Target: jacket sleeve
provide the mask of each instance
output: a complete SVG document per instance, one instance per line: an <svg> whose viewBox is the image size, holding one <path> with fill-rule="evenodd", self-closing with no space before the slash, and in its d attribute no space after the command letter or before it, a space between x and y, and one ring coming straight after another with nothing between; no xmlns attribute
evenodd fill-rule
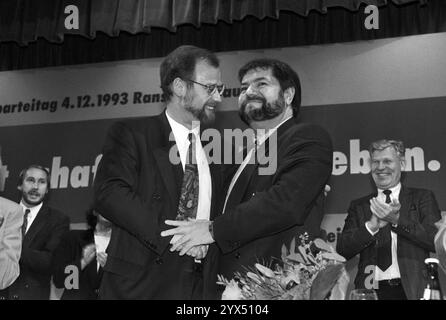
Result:
<svg viewBox="0 0 446 320"><path fill-rule="evenodd" d="M343 230L337 241L337 252L348 260L352 258L367 248L375 243L375 237L367 229L364 223L360 223L358 218L360 213L358 211L362 209L357 202L352 202L348 210L348 214L346 218Z"/></svg>
<svg viewBox="0 0 446 320"><path fill-rule="evenodd" d="M0 219L3 218L2 226L0 226L0 289L6 288L14 282L19 275L19 262L21 251L22 236L21 233L21 227L23 223L23 209L18 205L14 210L7 212L4 217L0 217Z"/></svg>
<svg viewBox="0 0 446 320"><path fill-rule="evenodd" d="M246 202L241 203L214 220L214 238L223 253L232 251L251 241L277 233L298 225L303 225L309 212L309 207L317 196L323 189L330 175L332 167L332 144L328 135L321 127L311 126L293 134L277 166L277 170L274 177L272 185L266 190L258 193Z"/></svg>
<svg viewBox="0 0 446 320"><path fill-rule="evenodd" d="M416 206L409 209L409 213L399 216L401 217L396 228L391 229L400 236L405 238L422 248L431 252L435 252L434 238L436 234L437 230L435 223L441 219L441 214L435 197L432 191L428 190L422 190L420 197Z"/></svg>
<svg viewBox="0 0 446 320"><path fill-rule="evenodd" d="M103 156L99 165L94 185L96 207L101 214L116 225L133 235L143 243L150 247L150 243L160 240L160 232L157 219L158 214L147 214L147 210L145 202L137 191L139 180L138 174L141 168L139 153L134 133L125 123L119 122L110 127L103 150Z"/></svg>
<svg viewBox="0 0 446 320"><path fill-rule="evenodd" d="M76 238L72 230L63 236L58 246L54 252L52 263L52 270L53 282L56 288L65 288L65 280L69 275L71 273L65 273L67 266L72 266L78 270L79 276L82 271L81 268L81 257L82 253L78 254L76 253L77 247Z"/></svg>

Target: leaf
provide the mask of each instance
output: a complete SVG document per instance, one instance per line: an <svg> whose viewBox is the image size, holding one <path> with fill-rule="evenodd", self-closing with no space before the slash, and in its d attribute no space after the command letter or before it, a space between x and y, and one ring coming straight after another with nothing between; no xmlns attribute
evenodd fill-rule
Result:
<svg viewBox="0 0 446 320"><path fill-rule="evenodd" d="M299 263L304 264L304 265L308 263L303 259L301 255L297 253L294 253L289 255L286 258L289 260Z"/></svg>
<svg viewBox="0 0 446 320"><path fill-rule="evenodd" d="M283 244L281 248L281 256L282 260L285 260L286 256L288 255L288 251L285 245Z"/></svg>
<svg viewBox="0 0 446 320"><path fill-rule="evenodd" d="M261 282L261 278L259 276L252 272L247 272L247 274L246 275L251 279L258 284L262 283Z"/></svg>
<svg viewBox="0 0 446 320"><path fill-rule="evenodd" d="M290 254L292 254L296 252L296 242L294 236L290 244Z"/></svg>
<svg viewBox="0 0 446 320"><path fill-rule="evenodd" d="M333 252L333 248L324 241L322 239L318 238L313 241L313 242L315 246L321 250L329 252Z"/></svg>
<svg viewBox="0 0 446 320"><path fill-rule="evenodd" d="M270 269L258 263L256 263L255 266L259 272L260 272L264 275L270 278L274 278L275 276L274 272Z"/></svg>
<svg viewBox="0 0 446 320"><path fill-rule="evenodd" d="M334 265L329 265L318 273L312 284L310 294L310 300L324 300L328 295L335 285L342 273L343 265L341 264L332 264Z"/></svg>
<svg viewBox="0 0 446 320"><path fill-rule="evenodd" d="M345 300L350 280L350 278L345 268L342 268L342 273L335 285L331 291L330 297L329 300Z"/></svg>
<svg viewBox="0 0 446 320"><path fill-rule="evenodd" d="M307 257L307 255L305 251L305 248L304 248L300 246L299 245L298 249L302 257L305 261L305 264L308 264L309 263Z"/></svg>
<svg viewBox="0 0 446 320"><path fill-rule="evenodd" d="M342 256L335 252L322 252L321 254L323 258L330 260L334 260L340 262L346 262L346 259Z"/></svg>

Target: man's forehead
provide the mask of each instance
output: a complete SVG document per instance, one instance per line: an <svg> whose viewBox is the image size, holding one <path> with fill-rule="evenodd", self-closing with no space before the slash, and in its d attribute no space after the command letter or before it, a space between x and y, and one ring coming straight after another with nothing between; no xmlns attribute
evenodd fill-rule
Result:
<svg viewBox="0 0 446 320"><path fill-rule="evenodd" d="M393 147L390 146L386 148L381 150L377 150L373 151L372 156L372 158L381 158L398 157L398 155L396 151Z"/></svg>
<svg viewBox="0 0 446 320"><path fill-rule="evenodd" d="M270 67L266 68L262 68L258 67L250 70L246 72L242 79L242 83L247 82L255 81L260 79L275 80L277 79L272 75L272 70Z"/></svg>
<svg viewBox="0 0 446 320"><path fill-rule="evenodd" d="M221 72L219 68L211 65L206 61L205 60L201 60L196 63L195 68L195 77L198 81L200 79L213 81L212 80L220 81L221 77Z"/></svg>
<svg viewBox="0 0 446 320"><path fill-rule="evenodd" d="M25 177L47 177L46 172L41 169L37 168L29 168L25 173Z"/></svg>

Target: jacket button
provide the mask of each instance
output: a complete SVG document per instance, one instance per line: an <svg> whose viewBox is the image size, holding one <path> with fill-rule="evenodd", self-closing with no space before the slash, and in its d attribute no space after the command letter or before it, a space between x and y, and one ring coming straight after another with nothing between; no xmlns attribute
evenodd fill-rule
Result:
<svg viewBox="0 0 446 320"><path fill-rule="evenodd" d="M159 258L159 257L155 260L156 264L161 265L163 262L162 258Z"/></svg>
<svg viewBox="0 0 446 320"><path fill-rule="evenodd" d="M157 193L154 193L152 197L154 200L159 200L157 201L161 200L161 195Z"/></svg>
<svg viewBox="0 0 446 320"><path fill-rule="evenodd" d="M238 251L235 255L235 258L238 259L239 259L241 255L240 254Z"/></svg>

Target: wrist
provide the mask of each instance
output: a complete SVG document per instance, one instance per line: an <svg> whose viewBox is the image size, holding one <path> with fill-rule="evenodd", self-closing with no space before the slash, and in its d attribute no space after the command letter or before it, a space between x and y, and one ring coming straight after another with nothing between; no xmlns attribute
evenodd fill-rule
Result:
<svg viewBox="0 0 446 320"><path fill-rule="evenodd" d="M368 221L367 220L366 225L371 232L375 233L380 230L378 225L371 222L372 221Z"/></svg>

